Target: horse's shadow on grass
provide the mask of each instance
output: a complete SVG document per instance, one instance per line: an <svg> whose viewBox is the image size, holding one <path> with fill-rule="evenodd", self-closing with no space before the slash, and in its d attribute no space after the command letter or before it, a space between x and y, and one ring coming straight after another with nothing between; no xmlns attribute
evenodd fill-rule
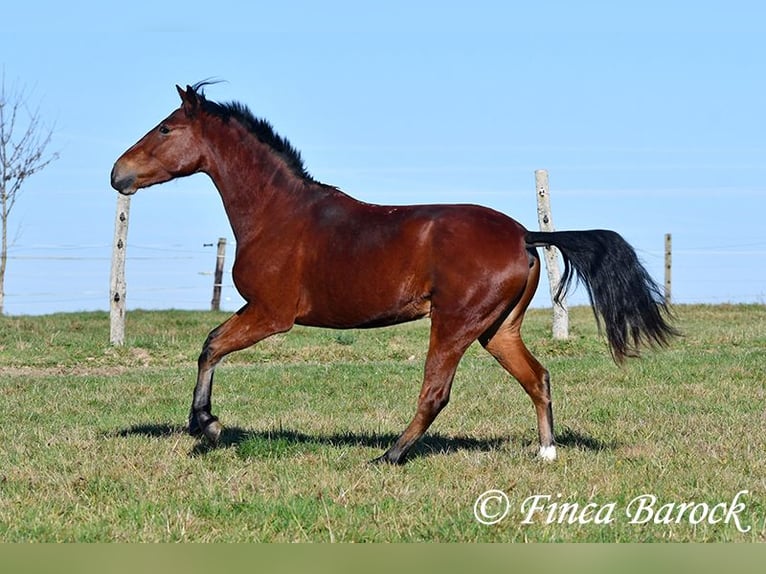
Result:
<svg viewBox="0 0 766 574"><path fill-rule="evenodd" d="M312 450L318 445L336 448L349 447L364 447L385 450L395 442L399 435L388 432L350 432L327 434L318 433L310 434L283 428L264 431L247 430L240 427L224 427L218 443L213 445L203 439L199 440L191 450L188 456L202 456L214 450L224 448L236 448L243 456L248 456L248 445L256 444L263 446L254 451L279 453L288 450L293 453ZM474 451L487 452L500 449L509 444L516 444L529 449L536 443L527 436L511 436L478 438L465 436L445 435L437 432L427 434L413 447L408 456L408 460L440 454L447 454L463 451ZM561 447L592 451L614 450L618 445L613 442L606 442L567 427L556 436L556 444ZM183 426L167 424L140 424L115 432L114 436L125 437L137 435L158 438L167 437L187 432Z"/></svg>

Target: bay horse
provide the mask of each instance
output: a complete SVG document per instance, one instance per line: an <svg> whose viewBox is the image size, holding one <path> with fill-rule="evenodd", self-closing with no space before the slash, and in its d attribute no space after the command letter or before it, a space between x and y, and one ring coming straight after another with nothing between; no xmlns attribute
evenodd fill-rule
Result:
<svg viewBox="0 0 766 574"><path fill-rule="evenodd" d="M555 246L562 252L565 268L559 296L576 277L587 289L594 312L616 362L637 354L641 345L665 346L675 331L661 293L632 248L619 234L608 230L533 232L502 213L475 205L373 205L356 200L335 187L317 182L306 170L298 150L239 102L222 104L206 99L203 82L178 89L182 105L131 147L113 165L110 184L122 194L199 172L209 175L220 194L236 240L233 280L246 305L208 335L198 360L198 372L187 430L217 444L223 427L210 410L214 369L224 356L299 325L341 329L382 327L428 317L432 323L422 385L413 419L391 447L375 461L400 464L447 403L458 362L476 339L522 386L535 406L541 459L556 459L549 373L522 343L521 324L537 287L541 266L536 247Z"/></svg>

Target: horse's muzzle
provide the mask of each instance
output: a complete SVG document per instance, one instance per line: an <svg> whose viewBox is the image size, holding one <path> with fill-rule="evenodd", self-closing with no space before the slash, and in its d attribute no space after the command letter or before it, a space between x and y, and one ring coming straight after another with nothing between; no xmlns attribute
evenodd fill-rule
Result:
<svg viewBox="0 0 766 574"><path fill-rule="evenodd" d="M131 195L136 192L137 188L135 186L135 174L124 174L120 173L119 165L116 162L111 173L111 184L114 189L125 195Z"/></svg>

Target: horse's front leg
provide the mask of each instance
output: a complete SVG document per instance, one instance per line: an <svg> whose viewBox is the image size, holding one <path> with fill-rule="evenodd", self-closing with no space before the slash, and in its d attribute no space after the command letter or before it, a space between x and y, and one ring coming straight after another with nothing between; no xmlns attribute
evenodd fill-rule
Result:
<svg viewBox="0 0 766 574"><path fill-rule="evenodd" d="M198 374L189 416L188 427L189 433L195 436L204 433L205 437L214 444L218 442L223 427L216 417L211 414L211 402L212 386L215 367L226 354L222 354L215 359L211 358L212 354L210 343L217 329L209 334L198 360Z"/></svg>
<svg viewBox="0 0 766 574"><path fill-rule="evenodd" d="M273 334L290 330L292 322L276 322L272 319L265 319L255 306L248 304L209 334L205 342L198 360L198 374L189 417L188 430L191 435L203 434L213 445L218 442L223 428L217 417L212 414L211 399L214 372L216 367L224 357L232 352L244 349Z"/></svg>

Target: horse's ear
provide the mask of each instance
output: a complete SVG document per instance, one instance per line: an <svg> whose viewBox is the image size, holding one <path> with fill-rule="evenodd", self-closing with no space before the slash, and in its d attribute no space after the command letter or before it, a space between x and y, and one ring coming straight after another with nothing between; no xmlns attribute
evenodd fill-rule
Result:
<svg viewBox="0 0 766 574"><path fill-rule="evenodd" d="M191 117L195 114L199 106L199 96L193 87L187 85L186 90L182 89L180 86L176 85L177 90L181 98L183 106L187 116Z"/></svg>

